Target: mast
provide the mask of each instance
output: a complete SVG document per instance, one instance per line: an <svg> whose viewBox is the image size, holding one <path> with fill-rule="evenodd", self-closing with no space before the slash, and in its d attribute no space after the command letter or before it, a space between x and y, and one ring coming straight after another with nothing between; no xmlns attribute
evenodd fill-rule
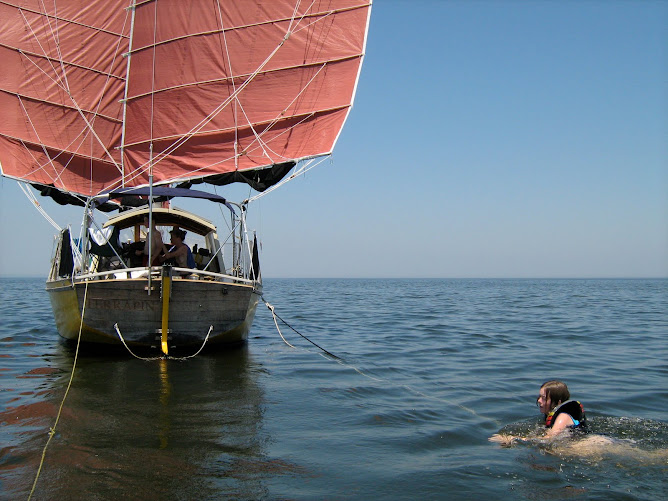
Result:
<svg viewBox="0 0 668 501"><path fill-rule="evenodd" d="M131 22L128 46L128 52L122 56L126 59L126 73L124 91L124 96L122 102L123 109L122 114L121 143L119 148L121 153L121 170L122 174L121 187L125 187L125 179L126 175L125 170L125 150L126 128L128 93L128 85L130 78L130 70L132 55L136 6L136 0L134 4L130 6L131 14Z"/></svg>

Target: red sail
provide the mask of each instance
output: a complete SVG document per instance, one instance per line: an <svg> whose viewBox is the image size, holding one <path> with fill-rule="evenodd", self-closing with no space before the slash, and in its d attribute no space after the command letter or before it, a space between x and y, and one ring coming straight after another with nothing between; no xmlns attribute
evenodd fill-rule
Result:
<svg viewBox="0 0 668 501"><path fill-rule="evenodd" d="M330 153L351 107L365 45L371 0L290 0L198 1L166 0L139 2L124 0L18 1L14 4L0 3L0 60L4 61L0 79L0 165L4 176L55 186L65 191L90 196L113 187L147 185L150 172L157 184L264 168L276 164Z"/></svg>

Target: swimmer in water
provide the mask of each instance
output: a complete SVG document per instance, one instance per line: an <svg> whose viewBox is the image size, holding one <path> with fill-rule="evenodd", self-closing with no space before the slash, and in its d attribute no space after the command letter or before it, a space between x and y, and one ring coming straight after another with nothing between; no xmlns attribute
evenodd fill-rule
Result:
<svg viewBox="0 0 668 501"><path fill-rule="evenodd" d="M605 457L613 457L617 460L624 458L642 461L649 464L656 463L665 464L668 460L668 449L644 450L635 446L632 440L615 438L591 433L584 434L576 440L561 440L573 436L573 430L578 429L588 431L587 420L581 404L574 400L570 400L570 393L565 383L554 380L545 383L541 386L537 400L537 404L541 413L545 416L545 431L522 437L508 434L495 434L488 439L505 447L509 447L517 443L524 443L542 446L546 452L564 457L573 456L590 458L594 460L599 460Z"/></svg>
<svg viewBox="0 0 668 501"><path fill-rule="evenodd" d="M580 402L570 399L570 393L566 384L557 380L552 380L543 384L540 388L537 402L540 412L545 415L545 425L547 429L545 433L538 437L526 438L503 434L495 434L488 440L508 446L517 441L529 441L537 439L551 439L561 436L566 432L577 428L586 429L587 425L585 412Z"/></svg>

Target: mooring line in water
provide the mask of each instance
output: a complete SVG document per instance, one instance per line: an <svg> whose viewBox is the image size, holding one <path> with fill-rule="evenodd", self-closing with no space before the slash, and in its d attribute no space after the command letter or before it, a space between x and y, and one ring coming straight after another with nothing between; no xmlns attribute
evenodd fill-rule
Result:
<svg viewBox="0 0 668 501"><path fill-rule="evenodd" d="M341 360L340 357L333 354L320 346L302 334L289 324L275 312L275 307L269 303L262 296L262 300L271 312L278 331L285 343L294 348L296 348L286 341L281 332L276 321L277 318L283 322L287 326L303 338L334 359Z"/></svg>
<svg viewBox="0 0 668 501"><path fill-rule="evenodd" d="M132 352L132 351L126 343L121 333L117 322L114 326L119 338L124 346L131 355L136 358L143 361L168 360L173 360L180 361L195 357L203 350L208 340L213 329L213 325L210 326L207 334L200 348L194 354L183 357L176 357L168 355L164 355L157 357L142 357Z"/></svg>
<svg viewBox="0 0 668 501"><path fill-rule="evenodd" d="M413 388L407 385L395 382L384 378L380 378L369 375L350 363L326 350L315 343L298 331L288 323L275 312L275 307L269 303L262 296L262 300L271 312L278 332L285 343L293 349L299 349L288 342L284 337L278 325L277 319L284 323L289 328L315 346L323 352L317 354L324 358L338 363L355 371L366 378L379 382L385 382L398 387L401 387L423 397L453 405L481 419L492 422L501 427L501 422L495 419L480 415L476 411L461 404L427 394ZM310 350L303 350L308 352Z"/></svg>
<svg viewBox="0 0 668 501"><path fill-rule="evenodd" d="M34 492L44 463L47 450L52 439L56 432L56 428L60 418L64 404L66 400L72 384L78 359L79 350L87 300L88 280L86 280L80 324L73 364L69 381L62 400L53 425L49 430L49 437L43 449L43 450L40 462L32 487L28 497L28 501L32 498Z"/></svg>
<svg viewBox="0 0 668 501"><path fill-rule="evenodd" d="M281 331L277 321L277 313L276 315L274 306L265 301L264 298L262 298L265 304L268 308L271 311L274 323L280 336L284 342L286 344L292 348L296 348L286 340Z"/></svg>

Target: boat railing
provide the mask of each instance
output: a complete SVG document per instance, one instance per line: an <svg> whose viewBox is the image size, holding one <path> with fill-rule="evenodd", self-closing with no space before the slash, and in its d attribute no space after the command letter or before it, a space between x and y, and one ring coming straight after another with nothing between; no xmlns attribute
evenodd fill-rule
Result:
<svg viewBox="0 0 668 501"><path fill-rule="evenodd" d="M73 279L80 281L102 279L119 279L123 280L148 278L147 267L137 267L135 268L128 268L76 275ZM251 285L257 282L254 280L231 275L189 268L173 267L174 277L187 279L193 277L192 279L203 277L215 278L218 281L229 281ZM161 273L162 267L152 267L150 271L152 277L159 277Z"/></svg>

